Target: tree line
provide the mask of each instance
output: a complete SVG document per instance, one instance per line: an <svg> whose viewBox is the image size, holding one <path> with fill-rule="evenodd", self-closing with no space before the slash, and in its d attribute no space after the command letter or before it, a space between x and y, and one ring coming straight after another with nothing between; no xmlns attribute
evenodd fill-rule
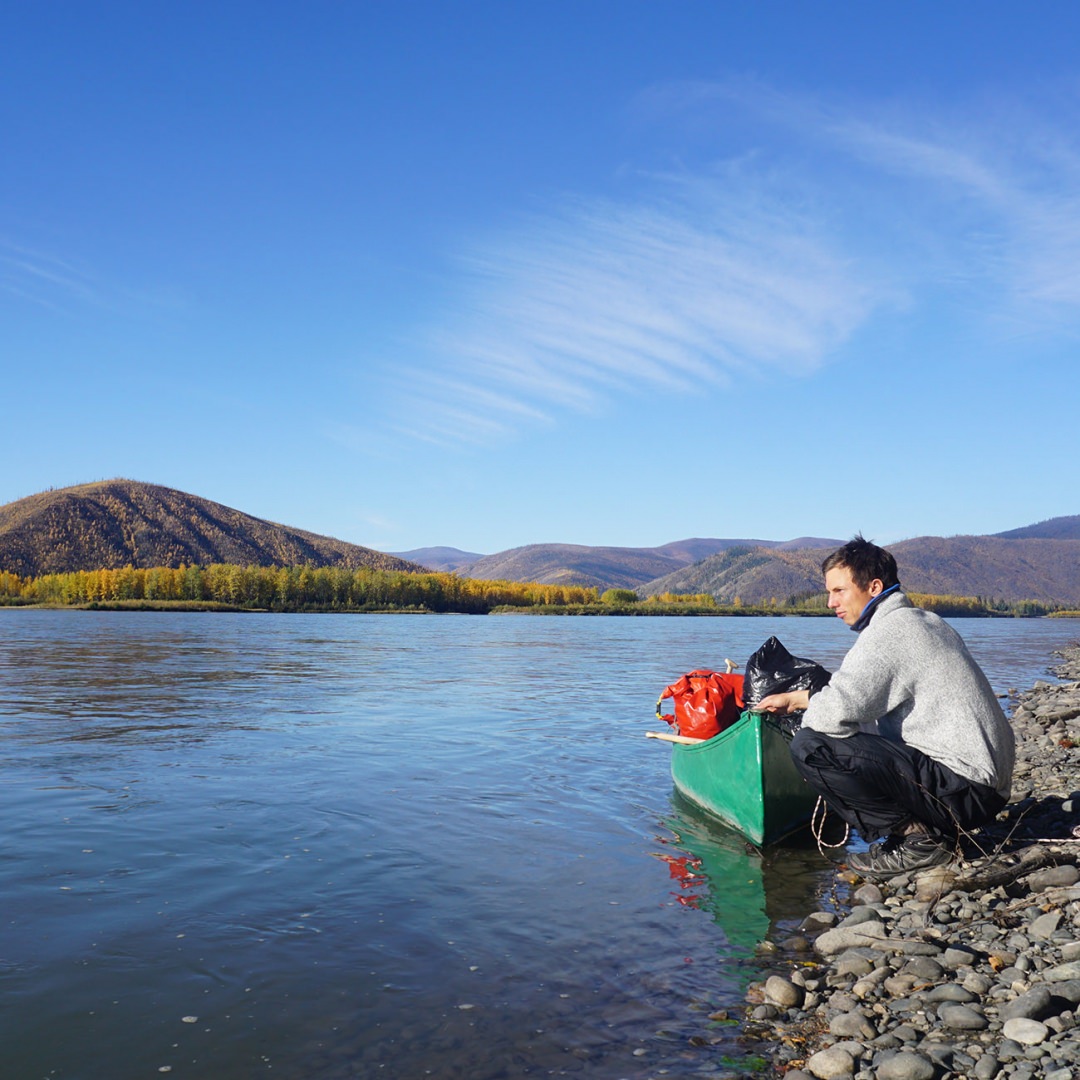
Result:
<svg viewBox="0 0 1080 1080"><path fill-rule="evenodd" d="M417 611L485 614L500 610L529 610L554 614L676 614L697 615L828 614L823 593L744 604L738 597L731 604L721 604L710 594L663 594L643 600L631 589L612 588L603 592L593 587L469 579L445 572L420 573L362 568L215 564L168 567L103 569L26 577L0 570L0 604L32 604L62 606L166 606L182 604L271 611ZM992 599L910 593L913 603L948 617L993 616L1036 616L1060 613L1060 606L1034 601L1001 601Z"/></svg>
<svg viewBox="0 0 1080 1080"><path fill-rule="evenodd" d="M499 606L522 607L600 603L598 589L575 586L529 584L468 579L448 573L416 573L359 568L295 566L273 567L214 564L205 566L105 569L26 577L0 571L0 597L8 602L73 606L130 602L203 603L276 611L313 610L424 610L436 612L486 613Z"/></svg>

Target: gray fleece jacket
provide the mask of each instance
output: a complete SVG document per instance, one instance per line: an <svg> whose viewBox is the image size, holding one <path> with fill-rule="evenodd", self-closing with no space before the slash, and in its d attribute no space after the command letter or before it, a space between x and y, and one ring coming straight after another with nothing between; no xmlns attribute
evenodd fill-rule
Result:
<svg viewBox="0 0 1080 1080"><path fill-rule="evenodd" d="M960 636L939 616L915 607L902 592L885 597L828 684L811 698L802 726L833 736L846 737L875 724L879 734L917 749L966 778L991 787L1008 797L1016 752L1014 734L983 672L974 661Z"/></svg>

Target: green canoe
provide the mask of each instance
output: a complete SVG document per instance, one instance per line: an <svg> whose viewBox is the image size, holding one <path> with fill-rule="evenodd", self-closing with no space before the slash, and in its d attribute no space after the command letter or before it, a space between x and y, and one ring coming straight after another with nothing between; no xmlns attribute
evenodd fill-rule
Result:
<svg viewBox="0 0 1080 1080"><path fill-rule="evenodd" d="M697 744L673 743L671 765L674 784L681 794L707 813L733 828L758 847L774 843L809 823L816 797L796 770L789 749L790 739L769 715L745 711L736 723L712 738Z"/></svg>

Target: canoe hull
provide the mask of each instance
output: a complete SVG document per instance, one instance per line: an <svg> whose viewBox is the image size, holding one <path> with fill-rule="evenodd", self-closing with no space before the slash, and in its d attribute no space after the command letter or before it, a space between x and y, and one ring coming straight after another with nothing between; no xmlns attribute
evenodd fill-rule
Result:
<svg viewBox="0 0 1080 1080"><path fill-rule="evenodd" d="M674 784L681 794L707 813L740 833L755 845L762 846L774 843L808 824L816 798L796 769L790 753L789 739L769 716L747 712L738 722L716 736L698 745L673 744L671 766Z"/></svg>

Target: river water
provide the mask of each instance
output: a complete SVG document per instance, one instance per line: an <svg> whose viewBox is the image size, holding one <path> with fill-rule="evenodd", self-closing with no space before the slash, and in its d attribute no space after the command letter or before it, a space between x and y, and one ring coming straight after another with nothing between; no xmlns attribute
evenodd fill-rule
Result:
<svg viewBox="0 0 1080 1080"><path fill-rule="evenodd" d="M823 858L806 846L753 855L735 838L699 819L672 796L667 745L644 739L660 689L687 670L745 659L773 633L793 652L835 668L854 638L837 620L823 618L617 618L183 614L0 610L0 809L5 827L0 873L0 1059L3 1076L125 1080L153 1076L306 1080L344 1077L469 1078L582 1075L592 1080L722 1074L727 1057L739 1057L735 1028L708 1016L741 1003L746 983L761 972L755 946L790 932L833 881ZM1080 625L1066 620L962 620L955 623L999 690L1028 687L1045 673L1053 650L1080 638Z"/></svg>

